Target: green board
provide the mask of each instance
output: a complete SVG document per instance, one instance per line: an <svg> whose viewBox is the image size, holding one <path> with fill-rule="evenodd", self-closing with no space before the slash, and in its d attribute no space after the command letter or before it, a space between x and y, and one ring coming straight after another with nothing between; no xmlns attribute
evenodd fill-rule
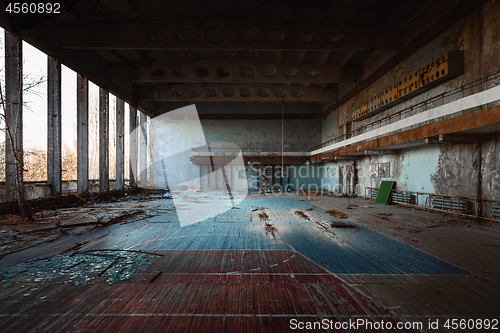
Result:
<svg viewBox="0 0 500 333"><path fill-rule="evenodd" d="M391 192L391 190L393 187L395 183L394 181L382 181L379 188L375 202L379 204L383 204L385 205L388 203Z"/></svg>

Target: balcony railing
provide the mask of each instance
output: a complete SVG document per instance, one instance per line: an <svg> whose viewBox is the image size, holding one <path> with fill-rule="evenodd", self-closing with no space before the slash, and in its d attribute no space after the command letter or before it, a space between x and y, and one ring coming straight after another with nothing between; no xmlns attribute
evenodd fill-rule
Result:
<svg viewBox="0 0 500 333"><path fill-rule="evenodd" d="M317 150L348 139L401 120L431 109L489 89L500 85L500 72L495 73L478 80L469 83L444 93L440 94L409 107L396 112L354 129L347 133L326 141L319 145L313 147L312 150ZM479 109L483 109L491 107L499 103L496 101L491 103L477 107ZM472 110L464 110L461 114L476 111L474 107ZM425 123L435 122L441 120L438 118Z"/></svg>

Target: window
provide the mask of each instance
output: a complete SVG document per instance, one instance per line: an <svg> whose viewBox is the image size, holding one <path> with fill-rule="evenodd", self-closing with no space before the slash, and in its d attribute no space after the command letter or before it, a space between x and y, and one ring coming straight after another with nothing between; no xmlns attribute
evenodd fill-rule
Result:
<svg viewBox="0 0 500 333"><path fill-rule="evenodd" d="M368 165L368 173L370 178L389 178L390 176L390 163L388 162L386 163L373 163Z"/></svg>

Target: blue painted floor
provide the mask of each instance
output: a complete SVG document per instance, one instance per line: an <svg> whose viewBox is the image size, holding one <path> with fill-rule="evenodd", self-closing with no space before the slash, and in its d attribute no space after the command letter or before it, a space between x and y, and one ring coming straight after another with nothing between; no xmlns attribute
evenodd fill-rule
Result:
<svg viewBox="0 0 500 333"><path fill-rule="evenodd" d="M232 209L210 219L188 226L180 227L175 211L163 213L144 221L131 224L117 225L113 231L114 235L92 243L87 249L100 249L187 250L295 250L335 274L467 274L462 269L416 249L362 227L341 229L337 228L324 229L316 222L327 221L339 221L351 223L347 220L336 219L326 214L324 210L306 201L288 197L270 197L262 199L246 199L236 209ZM304 219L295 214L295 210L300 210L309 216L310 221ZM274 236L264 228L267 221L274 229ZM263 212L267 213L269 221L261 220L258 215ZM167 199L158 204L160 208L171 203ZM305 210L312 207L311 211Z"/></svg>

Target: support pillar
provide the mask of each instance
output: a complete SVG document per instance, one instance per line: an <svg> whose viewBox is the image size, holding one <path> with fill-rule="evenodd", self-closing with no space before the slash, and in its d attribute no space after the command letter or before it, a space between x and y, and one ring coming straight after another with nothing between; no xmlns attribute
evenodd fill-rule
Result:
<svg viewBox="0 0 500 333"><path fill-rule="evenodd" d="M148 116L149 131L148 132L148 151L149 155L148 172L148 183L151 187L154 183L154 126L154 122L152 122L150 117Z"/></svg>
<svg viewBox="0 0 500 333"><path fill-rule="evenodd" d="M147 176L148 162L147 164L148 154L147 139L148 135L147 126L147 115L141 111L139 114L139 124L140 128L139 133L139 168L140 172L139 181L139 186L145 188L147 185L147 180L148 180Z"/></svg>
<svg viewBox="0 0 500 333"><path fill-rule="evenodd" d="M109 191L109 90L100 87L99 92L99 191L104 192Z"/></svg>
<svg viewBox="0 0 500 333"><path fill-rule="evenodd" d="M5 141L6 145L5 158L6 165L5 169L6 189L6 200L13 200L20 197L17 185L18 181L22 181L24 167L23 160L23 145L22 90L22 41L21 37L5 31L5 104L6 136Z"/></svg>
<svg viewBox="0 0 500 333"><path fill-rule="evenodd" d="M88 188L89 184L88 179L88 164L89 166L88 157L88 79L84 76L77 73L77 185L78 193L83 193L88 192Z"/></svg>
<svg viewBox="0 0 500 333"><path fill-rule="evenodd" d="M137 125L137 109L131 105L129 108L129 113L130 117L129 122L129 135L130 133L129 142L129 158L130 162L129 169L129 186L133 187L138 185L136 181L138 173L137 172L138 151L137 142L137 137L138 131L136 131Z"/></svg>
<svg viewBox="0 0 500 333"><path fill-rule="evenodd" d="M62 154L61 111L61 64L59 60L48 56L48 97L47 95L48 104L47 115L48 113L47 150L47 183L51 186L51 195L61 195L62 191Z"/></svg>
<svg viewBox="0 0 500 333"><path fill-rule="evenodd" d="M123 99L116 98L116 189L120 190L124 188L124 103Z"/></svg>

